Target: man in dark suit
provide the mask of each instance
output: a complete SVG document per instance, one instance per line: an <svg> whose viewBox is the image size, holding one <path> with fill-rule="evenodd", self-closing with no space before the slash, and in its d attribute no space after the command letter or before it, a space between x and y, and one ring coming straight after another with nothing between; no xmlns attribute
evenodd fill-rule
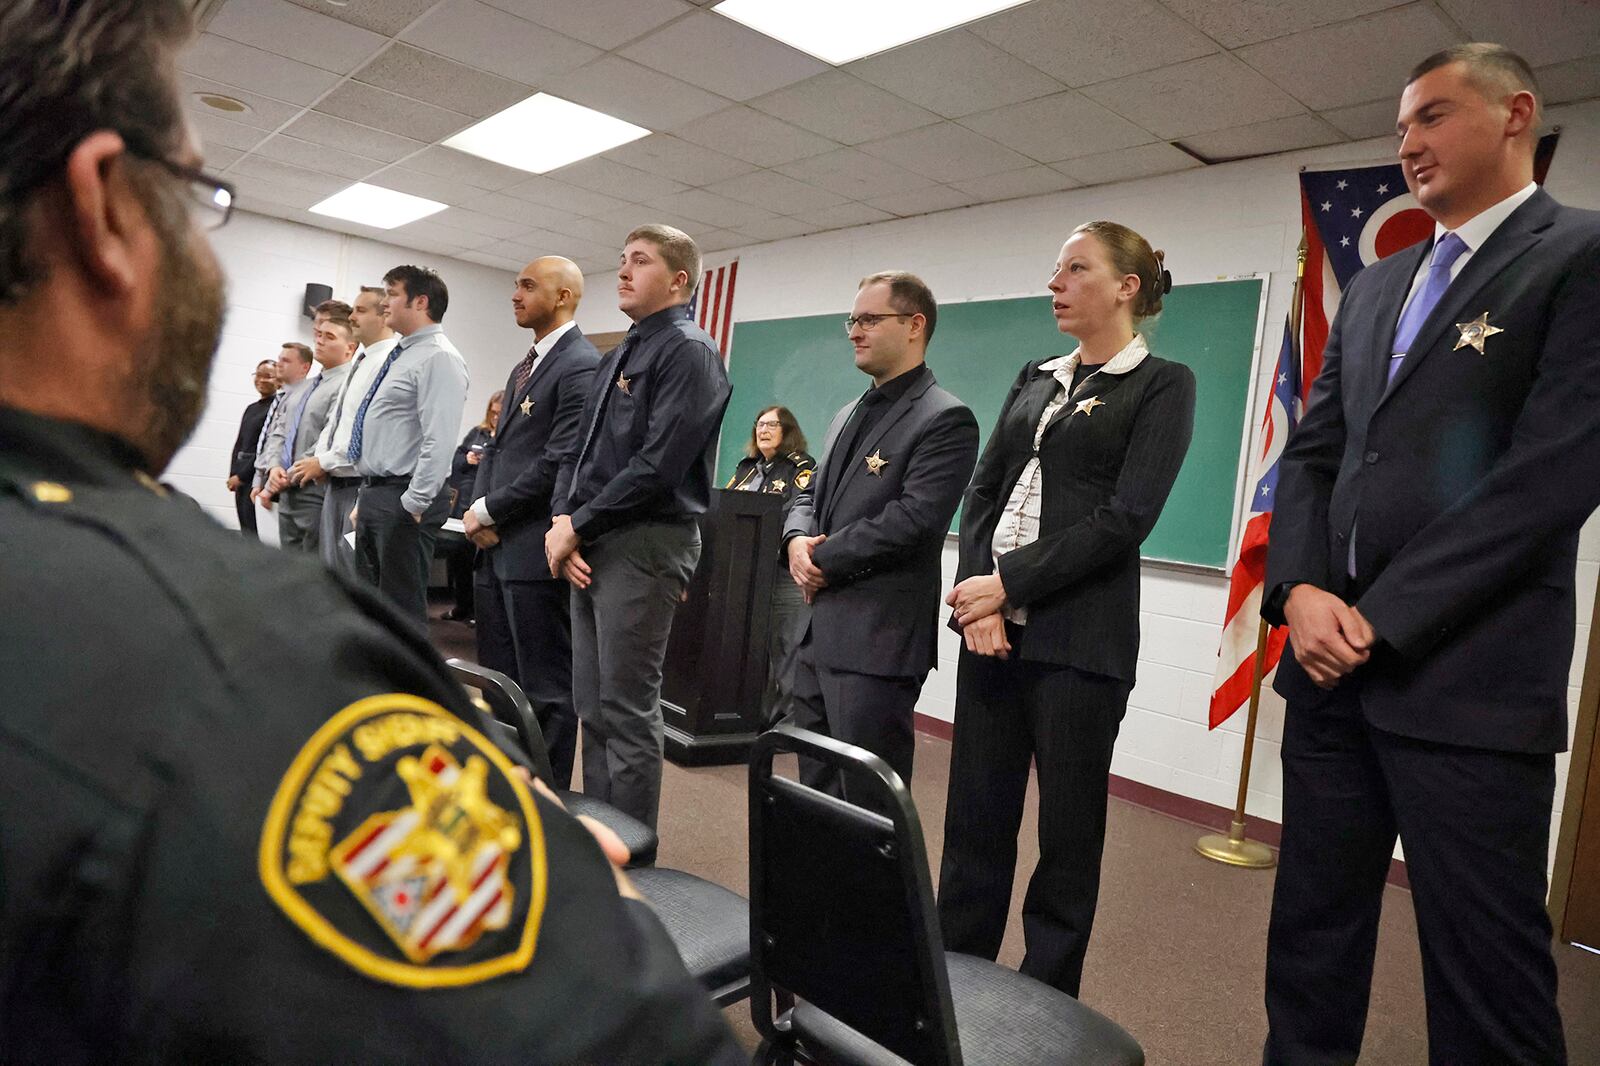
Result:
<svg viewBox="0 0 1600 1066"><path fill-rule="evenodd" d="M784 531L791 575L813 603L811 623L798 654L793 689L794 723L875 752L909 783L914 753L913 711L927 672L935 666L942 549L949 525L977 460L978 428L971 410L937 384L924 356L936 323L937 307L929 287L909 272L884 272L864 277L846 324L857 367L872 378L872 388L837 414L829 428L822 466L791 509ZM807 784L841 794L844 786L827 767L802 759L800 776Z"/></svg>
<svg viewBox="0 0 1600 1066"><path fill-rule="evenodd" d="M1462 45L1428 58L1413 71L1399 109L1400 157L1409 188L1437 224L1434 240L1376 263L1358 274L1344 297L1307 412L1284 452L1267 572L1267 619L1290 626L1293 653L1279 667L1276 689L1289 701L1283 742L1284 832L1267 961L1268 1063L1354 1063L1363 1034L1383 883L1397 833L1405 848L1422 954L1432 1063L1565 1063L1545 896L1555 753L1566 746L1567 679L1574 638L1574 569L1580 527L1600 501L1600 215L1562 207L1532 183L1538 92L1526 62L1498 45Z"/></svg>
<svg viewBox="0 0 1600 1066"><path fill-rule="evenodd" d="M276 364L274 360L262 360L255 368L253 382L260 398L244 409L233 450L227 487L233 493L241 532L252 539L259 537L251 491L255 471L254 466L268 416L277 392L278 382Z"/></svg>
<svg viewBox="0 0 1600 1066"><path fill-rule="evenodd" d="M465 532L481 550L474 582L479 663L510 675L522 687L536 711L547 742L557 785L570 786L577 734L571 683L571 626L567 582L552 575L544 554L544 535L550 526L552 493L560 466L578 447L583 410L600 356L572 319L583 294L583 274L570 259L545 256L530 263L517 278L511 302L518 326L534 331L534 344L511 372L495 436L480 461L472 504L463 517Z"/></svg>

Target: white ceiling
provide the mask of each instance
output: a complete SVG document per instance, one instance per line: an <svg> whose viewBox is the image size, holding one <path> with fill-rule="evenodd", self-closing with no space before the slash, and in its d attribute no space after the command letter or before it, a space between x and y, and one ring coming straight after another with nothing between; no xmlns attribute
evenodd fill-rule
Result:
<svg viewBox="0 0 1600 1066"><path fill-rule="evenodd" d="M705 0L224 0L210 5L205 32L181 59L184 89L210 164L238 185L242 208L513 270L536 254L566 254L588 271L608 269L627 230L647 220L678 224L711 252L823 230L1200 166L1202 161L1260 155L1383 135L1392 129L1397 91L1412 63L1449 43L1495 39L1518 49L1537 67L1550 104L1600 96L1600 4L1555 0L1036 0L983 20L837 69L710 12ZM439 141L541 89L650 128L651 136L540 177L441 147ZM384 232L311 214L305 209L358 179L448 203L447 211ZM246 113L226 117L194 99L201 92L224 93L249 105Z"/></svg>

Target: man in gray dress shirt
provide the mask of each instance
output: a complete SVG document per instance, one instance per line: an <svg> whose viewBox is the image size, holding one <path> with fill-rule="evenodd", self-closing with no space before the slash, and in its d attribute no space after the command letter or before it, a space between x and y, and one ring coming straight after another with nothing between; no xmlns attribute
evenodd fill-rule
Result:
<svg viewBox="0 0 1600 1066"><path fill-rule="evenodd" d="M349 372L354 346L349 319L320 316L314 331L314 357L321 367L321 374L302 383L308 388L283 408L285 415L269 433L266 448L272 464L263 497L269 507L274 500L278 506L280 545L286 549L297 549L312 553L318 552L324 486L293 473L298 460L311 455Z"/></svg>
<svg viewBox="0 0 1600 1066"><path fill-rule="evenodd" d="M276 362L279 391L263 425L258 444L250 493L251 500L271 512L274 505L273 495L268 491L271 471L279 462L286 420L292 415L312 384L309 375L314 362L313 350L300 341L283 342Z"/></svg>
<svg viewBox="0 0 1600 1066"><path fill-rule="evenodd" d="M347 455L362 480L355 511L355 549L357 573L388 595L404 611L425 626L427 576L436 536L449 512L447 481L469 383L464 361L439 326L448 304L448 290L438 274L426 268L407 265L394 268L384 276L386 322L401 338L375 370L373 379L355 412Z"/></svg>

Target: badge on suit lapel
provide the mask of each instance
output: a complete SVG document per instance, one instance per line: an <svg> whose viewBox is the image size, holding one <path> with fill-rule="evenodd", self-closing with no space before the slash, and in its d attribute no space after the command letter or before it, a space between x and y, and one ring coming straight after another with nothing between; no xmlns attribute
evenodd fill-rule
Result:
<svg viewBox="0 0 1600 1066"><path fill-rule="evenodd" d="M873 454L863 457L870 475L880 476L883 468L888 465L889 461L881 457L880 450L875 450Z"/></svg>
<svg viewBox="0 0 1600 1066"><path fill-rule="evenodd" d="M1477 318L1465 323L1456 323L1460 337L1451 350L1457 350L1468 345L1474 348L1481 354L1485 354L1485 342L1491 336L1505 331L1488 323L1488 312L1486 311Z"/></svg>
<svg viewBox="0 0 1600 1066"><path fill-rule="evenodd" d="M1105 401L1101 400L1097 397L1091 397L1077 402L1074 414L1083 413L1088 417L1092 416L1092 412L1096 407L1105 405Z"/></svg>
<svg viewBox="0 0 1600 1066"><path fill-rule="evenodd" d="M631 396L630 379L619 372L619 375L616 382L616 386L625 394Z"/></svg>
<svg viewBox="0 0 1600 1066"><path fill-rule="evenodd" d="M522 413L526 416L530 414L535 402L530 398L526 397L520 405L519 404Z"/></svg>

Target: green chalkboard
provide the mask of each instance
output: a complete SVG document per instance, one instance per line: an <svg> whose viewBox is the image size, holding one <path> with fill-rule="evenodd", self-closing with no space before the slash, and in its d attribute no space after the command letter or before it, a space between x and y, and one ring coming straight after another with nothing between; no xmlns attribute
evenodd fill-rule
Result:
<svg viewBox="0 0 1600 1066"><path fill-rule="evenodd" d="M1221 568L1226 566L1263 288L1260 278L1178 286L1165 298L1163 314L1142 325L1155 354L1190 365L1198 381L1196 421L1192 446L1162 517L1143 547L1145 558ZM729 367L734 392L721 434L718 483L725 481L743 454L756 413L765 405L782 404L793 410L816 452L820 452L828 424L839 408L861 394L869 381L854 367L840 309L836 314L735 323ZM941 385L966 402L975 411L985 442L1018 370L1027 360L1068 353L1077 343L1057 331L1046 296L943 304L927 359Z"/></svg>

